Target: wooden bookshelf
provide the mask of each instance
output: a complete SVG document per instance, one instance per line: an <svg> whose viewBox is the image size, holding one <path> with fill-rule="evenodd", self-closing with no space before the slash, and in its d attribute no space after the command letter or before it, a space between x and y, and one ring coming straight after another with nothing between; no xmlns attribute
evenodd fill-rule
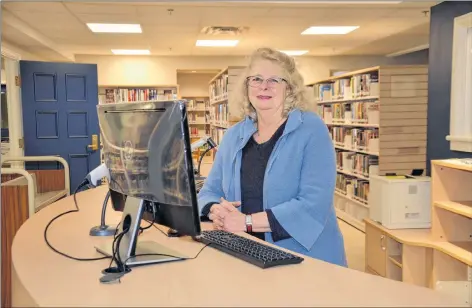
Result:
<svg viewBox="0 0 472 308"><path fill-rule="evenodd" d="M161 100L171 100L180 98L179 91L179 85L153 85L145 86L123 85L98 85L98 96L99 104L128 103ZM105 158L102 150L100 150L101 163L104 163ZM102 148L103 144L100 144L100 149ZM102 136L100 136L100 140L102 140Z"/></svg>
<svg viewBox="0 0 472 308"><path fill-rule="evenodd" d="M338 171L336 188L335 203L339 217L360 230L365 231L364 219L369 216L368 198L369 190L369 175L389 175L422 174L426 169L426 160L428 68L425 64L415 66L377 66L351 72L306 85L313 89L317 102L316 112L322 117L329 129L337 155L337 167Z"/></svg>
<svg viewBox="0 0 472 308"><path fill-rule="evenodd" d="M242 66L230 66L220 71L215 77L210 80L209 85L210 108L211 136L212 138L218 145L226 131L230 126L241 120L238 116L231 114L229 107L231 103L231 94L234 90L240 75L245 67Z"/></svg>
<svg viewBox="0 0 472 308"><path fill-rule="evenodd" d="M390 230L371 220L366 219L366 271L384 277L430 288L455 296L464 302L465 306L472 307L472 159L464 160L449 159L432 161L432 173L431 228L423 229L398 229Z"/></svg>
<svg viewBox="0 0 472 308"><path fill-rule="evenodd" d="M187 109L189 128L191 136L191 142L196 141L203 137L211 135L210 126L211 122L210 117L210 101L208 96L184 96L181 98L187 100ZM208 146L204 145L192 153L192 154L197 161L202 153L206 150ZM211 157L211 152L209 152L204 156Z"/></svg>
<svg viewBox="0 0 472 308"><path fill-rule="evenodd" d="M103 85L99 87L99 103L102 104L114 103L131 102L137 102L161 100L171 100L180 98L178 85L156 85L144 86L122 85Z"/></svg>

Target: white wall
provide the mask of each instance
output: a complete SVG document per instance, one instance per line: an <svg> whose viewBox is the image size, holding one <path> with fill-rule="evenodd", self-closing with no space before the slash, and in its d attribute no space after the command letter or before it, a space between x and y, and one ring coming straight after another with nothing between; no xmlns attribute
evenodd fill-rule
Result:
<svg viewBox="0 0 472 308"><path fill-rule="evenodd" d="M187 97L206 96L210 95L209 94L208 82L214 77L214 74L187 73L183 74L177 74L177 83L180 87L179 86L179 90L181 97Z"/></svg>
<svg viewBox="0 0 472 308"><path fill-rule="evenodd" d="M139 56L86 56L76 55L76 62L83 63L94 63L98 65L98 79L99 85L162 85L177 84L177 69L222 69L229 65L241 65L245 64L243 57L161 57Z"/></svg>
<svg viewBox="0 0 472 308"><path fill-rule="evenodd" d="M98 79L99 85L134 85L138 86L151 85L177 84L177 69L222 69L231 65L247 65L247 57L237 57L233 56L221 57L194 56L172 57L132 56L98 56L76 55L76 61L80 63L95 63L98 67ZM398 58L389 58L381 56L347 56L343 57L303 57L297 58L299 68L307 83L312 82L329 77L330 70L336 69L341 70L351 70L386 64L422 64L427 63L427 59L410 58L406 57Z"/></svg>
<svg viewBox="0 0 472 308"><path fill-rule="evenodd" d="M23 60L27 60L44 61L45 59L39 56L29 52L17 46L6 41L2 40L1 45L2 50L7 50L16 54L20 56L22 61Z"/></svg>

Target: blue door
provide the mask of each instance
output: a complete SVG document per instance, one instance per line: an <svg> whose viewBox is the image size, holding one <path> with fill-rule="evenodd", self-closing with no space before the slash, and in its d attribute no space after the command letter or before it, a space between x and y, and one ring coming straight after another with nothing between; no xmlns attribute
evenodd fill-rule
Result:
<svg viewBox="0 0 472 308"><path fill-rule="evenodd" d="M98 91L97 68L96 64L56 63L32 61L20 61L21 87L24 136L24 146L25 156L57 155L62 157L69 163L71 192L73 192L88 173L100 164L100 150L95 150L91 147L93 138L99 141L99 128L96 107L98 103ZM26 169L43 169L60 168L58 163L28 163Z"/></svg>

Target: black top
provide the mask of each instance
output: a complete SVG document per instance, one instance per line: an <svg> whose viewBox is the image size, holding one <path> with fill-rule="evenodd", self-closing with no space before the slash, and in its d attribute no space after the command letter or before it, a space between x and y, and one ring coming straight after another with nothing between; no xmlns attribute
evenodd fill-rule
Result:
<svg viewBox="0 0 472 308"><path fill-rule="evenodd" d="M261 144L257 143L252 136L243 149L242 155L241 174L241 211L245 214L252 214L263 211L263 185L265 173L268 161L276 143L283 133L286 122L284 122L277 130L269 140ZM270 210L266 210L274 241L284 238L290 237L280 225ZM265 240L265 233L253 233L252 235Z"/></svg>
<svg viewBox="0 0 472 308"><path fill-rule="evenodd" d="M269 140L263 143L259 144L252 137L245 146L242 151L241 174L241 212L245 214L253 214L263 211L263 186L265 173L268 161L276 143L283 133L286 122L284 122L277 130ZM278 222L273 214L271 210L266 210L271 230L272 238L274 242L284 239L291 237ZM214 203L208 203L202 211L202 215L207 216L211 207ZM252 233L250 234L265 241L265 233Z"/></svg>

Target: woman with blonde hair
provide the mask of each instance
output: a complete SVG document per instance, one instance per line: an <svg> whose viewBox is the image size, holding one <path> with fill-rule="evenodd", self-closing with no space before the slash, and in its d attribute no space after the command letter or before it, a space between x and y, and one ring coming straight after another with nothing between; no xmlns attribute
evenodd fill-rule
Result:
<svg viewBox="0 0 472 308"><path fill-rule="evenodd" d="M335 152L327 128L321 119L310 110L314 107L293 58L270 48L260 48L254 52L247 67L243 73L242 81L233 103L243 112L244 119L227 130L221 142L212 168L199 194L198 199L201 215L211 220L215 228L232 232L246 232L268 242L293 251L338 265L346 266L344 241L338 225L333 204L336 174Z"/></svg>

